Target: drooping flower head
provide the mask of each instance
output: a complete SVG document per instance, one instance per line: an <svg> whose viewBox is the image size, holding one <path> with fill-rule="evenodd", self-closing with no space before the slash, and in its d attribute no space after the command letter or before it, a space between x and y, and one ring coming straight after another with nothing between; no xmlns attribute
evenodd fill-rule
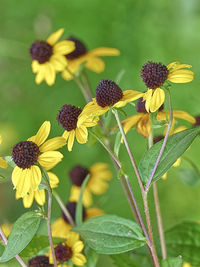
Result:
<svg viewBox="0 0 200 267"><path fill-rule="evenodd" d="M58 123L63 127L65 131L64 130L63 136L67 141L68 146L68 150L71 151L73 146L75 137L80 144L83 144L87 142L88 138L88 132L87 127L92 127L96 125L98 120L98 118L90 117L89 118L85 117L82 119L82 109L78 107L70 105L63 105L63 106L59 111L57 118ZM82 122L78 124L79 119Z"/></svg>
<svg viewBox="0 0 200 267"><path fill-rule="evenodd" d="M148 90L143 96L143 100L146 100L145 107L148 113L149 111L154 112L159 109L159 108L164 102L165 98L165 94L164 90L159 87L162 87L166 81L169 81L173 83L187 83L192 81L194 76L194 73L186 68L191 68L193 66L186 64L181 64L178 62L174 62L166 66L161 63L157 63L150 61L143 65L143 66L141 70L141 77L146 86L147 86Z"/></svg>
<svg viewBox="0 0 200 267"><path fill-rule="evenodd" d="M51 86L55 83L56 73L63 71L67 64L67 60L65 56L70 53L75 49L75 45L73 41L65 40L58 42L65 29L60 29L55 32L48 37L46 41L35 41L31 46L30 50L30 54L32 58L32 71L36 74L35 83L40 84L44 79L47 84Z"/></svg>
<svg viewBox="0 0 200 267"><path fill-rule="evenodd" d="M78 201L80 194L81 186L84 180L89 173L90 177L84 191L82 200L85 207L87 207L91 206L93 202L92 195L100 195L104 193L107 189L108 188L108 184L107 182L112 179L112 174L108 167L109 166L105 163L99 162L93 165L88 169L83 166L79 165L74 166L70 171L69 174L70 180L71 180L73 185L72 185L70 193L70 201L73 201L78 202Z"/></svg>
<svg viewBox="0 0 200 267"><path fill-rule="evenodd" d="M93 98L93 100L87 104L83 110L83 114L86 116L98 116L103 114L107 112L111 107L119 108L124 106L128 103L133 101L143 96L143 93L138 91L130 90L122 91L120 87L114 82L110 80L108 80L102 79L96 88L96 98Z"/></svg>
<svg viewBox="0 0 200 267"><path fill-rule="evenodd" d="M69 54L65 55L68 61L67 69L65 69L62 73L62 77L67 80L69 80L74 79L72 75L76 73L81 65L81 64L85 64L85 67L90 70L97 73L103 72L105 68L105 64L104 61L99 57L104 56L118 56L120 53L118 49L112 48L102 47L94 49L90 51L88 51L84 43L81 41L72 36L71 36L67 39L73 41L75 44L75 50Z"/></svg>
<svg viewBox="0 0 200 267"><path fill-rule="evenodd" d="M12 158L16 165L13 171L12 176L12 181L17 191L18 198L27 196L27 194L37 190L40 183L42 175L38 163L47 170L51 169L62 160L63 156L60 152L56 151L55 150L65 145L67 141L62 137L57 137L50 139L47 142L46 140L49 135L50 131L50 121L45 121L40 128L36 135L30 138L26 141L22 141L18 143L13 147L12 152Z"/></svg>
<svg viewBox="0 0 200 267"><path fill-rule="evenodd" d="M37 256L33 258L29 259L28 266L29 267L54 267L52 266L54 265L49 263L49 258L47 256L39 255L41 256Z"/></svg>
<svg viewBox="0 0 200 267"><path fill-rule="evenodd" d="M8 165L6 161L1 157L0 158L0 168L7 168ZM2 142L2 138L0 134L0 145Z"/></svg>

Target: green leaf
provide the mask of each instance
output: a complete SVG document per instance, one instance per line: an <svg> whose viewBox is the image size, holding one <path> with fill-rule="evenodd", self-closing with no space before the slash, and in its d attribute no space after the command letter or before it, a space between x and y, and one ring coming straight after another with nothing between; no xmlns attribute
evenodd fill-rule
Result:
<svg viewBox="0 0 200 267"><path fill-rule="evenodd" d="M110 256L113 260L115 265L117 265L119 267L141 267L143 266L130 257L129 253L123 253L121 254L112 255Z"/></svg>
<svg viewBox="0 0 200 267"><path fill-rule="evenodd" d="M20 254L21 257L25 257L29 258L35 256L39 252L45 248L49 247L49 240L48 236L37 235L36 234L28 245ZM64 241L64 239L58 238L53 238L53 243L56 244Z"/></svg>
<svg viewBox="0 0 200 267"><path fill-rule="evenodd" d="M0 258L0 262L7 262L21 252L29 243L30 242L37 231L38 228L41 220L41 218L37 213L33 212L27 212L17 219L13 226L10 234L8 238L8 242L2 255Z"/></svg>
<svg viewBox="0 0 200 267"><path fill-rule="evenodd" d="M179 255L181 255L183 259L183 261L188 262L192 265L197 266L199 266L200 264L200 224L199 224L195 222L185 222L183 223L175 226L166 232L165 235L166 242L168 254L171 257L175 257Z"/></svg>
<svg viewBox="0 0 200 267"><path fill-rule="evenodd" d="M99 258L99 254L97 253L92 249L88 246L86 244L84 251L85 255L87 259L87 263L83 266L86 267L96 267L97 262Z"/></svg>
<svg viewBox="0 0 200 267"><path fill-rule="evenodd" d="M82 224L83 220L83 212L82 199L84 190L87 183L90 177L90 174L88 174L84 180L84 182L82 183L79 199L76 207L75 220L77 226L80 226Z"/></svg>
<svg viewBox="0 0 200 267"><path fill-rule="evenodd" d="M191 186L195 186L199 183L200 179L200 176L198 172L194 169L183 169L179 170L179 175L181 180L187 185Z"/></svg>
<svg viewBox="0 0 200 267"><path fill-rule="evenodd" d="M74 231L78 232L87 244L98 253L103 254L116 254L126 252L137 248L145 245L146 241L145 237L143 236L142 231L139 225L134 222L130 220L126 219L113 215L103 215L96 217L92 218L85 222L80 226L73 229Z"/></svg>
<svg viewBox="0 0 200 267"><path fill-rule="evenodd" d="M183 264L182 258L178 257L176 258L169 258L165 260L162 260L161 265L161 267L182 267L182 262Z"/></svg>
<svg viewBox="0 0 200 267"><path fill-rule="evenodd" d="M187 149L191 144L195 138L200 132L200 127L196 127L196 128L184 130L184 131L171 135L168 139L163 153L155 173L153 178L153 182L157 180L170 169L170 168L176 161ZM161 141L152 146L144 155L139 165L139 171L144 185L146 185L149 178L152 172L153 168L155 164L161 148L163 141L162 139Z"/></svg>
<svg viewBox="0 0 200 267"><path fill-rule="evenodd" d="M13 161L12 156L6 156L5 159L8 164L13 168L16 166L15 162Z"/></svg>
<svg viewBox="0 0 200 267"><path fill-rule="evenodd" d="M121 138L122 136L120 131L119 131L116 136L114 147L114 152L118 157L119 153L119 152L121 144Z"/></svg>

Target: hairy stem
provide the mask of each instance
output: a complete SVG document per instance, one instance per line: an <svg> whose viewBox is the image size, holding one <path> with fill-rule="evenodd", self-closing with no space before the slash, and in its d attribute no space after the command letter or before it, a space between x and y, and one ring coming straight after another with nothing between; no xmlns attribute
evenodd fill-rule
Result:
<svg viewBox="0 0 200 267"><path fill-rule="evenodd" d="M71 215L66 207L62 201L59 195L54 191L53 190L53 195L60 207L66 217L71 225L72 226L74 227L75 225L74 221Z"/></svg>
<svg viewBox="0 0 200 267"><path fill-rule="evenodd" d="M164 140L158 156L155 164L151 174L148 180L147 184L145 188L145 192L146 191L148 190L153 178L159 163L164 150L165 146L167 142L168 137L171 129L173 118L173 113L171 101L171 98L169 90L167 90L168 96L169 112L169 120L167 129L166 134L164 138Z"/></svg>
<svg viewBox="0 0 200 267"><path fill-rule="evenodd" d="M6 245L7 244L7 240L6 236L5 236L3 231L1 227L0 228L0 235L2 242ZM16 259L22 267L27 267L27 266L23 261L19 255L16 255L15 257Z"/></svg>

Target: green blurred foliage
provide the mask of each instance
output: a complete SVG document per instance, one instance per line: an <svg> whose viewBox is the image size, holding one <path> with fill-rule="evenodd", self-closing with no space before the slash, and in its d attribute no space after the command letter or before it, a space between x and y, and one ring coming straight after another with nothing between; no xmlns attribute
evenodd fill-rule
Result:
<svg viewBox="0 0 200 267"><path fill-rule="evenodd" d="M4 139L0 152L8 156L12 147L18 141L25 140L35 133L44 120L50 120L52 125L51 137L62 134L62 129L57 124L56 115L60 107L64 104L71 104L83 107L85 103L80 91L74 83L65 81L58 75L54 86L49 87L44 83L38 86L34 81L34 75L31 70L31 60L29 56L29 47L34 40L44 39L52 32L62 27L66 28L64 37L72 35L83 40L89 49L105 46L118 48L122 54L118 57L105 58L106 69L101 75L87 71L94 92L97 84L101 78L115 79L120 71L124 69L125 73L120 83L121 88L126 89L145 90L144 86L140 77L140 67L149 60L166 64L176 60L192 65L195 73L195 80L189 84L174 85L172 89L173 108L187 111L194 115L200 114L199 105L200 98L199 89L199 72L200 64L198 59L199 51L200 4L198 0L159 0L126 0L122 1L106 0L75 0L42 0L29 1L21 0L1 0L0 21L0 131ZM70 185L67 174L70 168L75 164L80 163L89 167L94 163L100 161L108 162L113 170L113 178L107 193L95 199L95 203L107 213L119 215L128 218L132 218L131 212L109 158L106 152L97 143L93 147L75 144L73 150L70 154L65 147L61 151L65 157L55 170L60 179L60 185L57 190L65 202L69 195ZM169 171L167 180L158 182L159 192L164 225L165 229L185 219L200 221L200 213L198 205L200 198L200 190L199 186L192 188L182 183L178 177L178 171L175 167ZM24 210L21 200L16 201L12 186L10 183L0 185L0 217L13 222ZM133 153L138 163L146 148L146 140L135 131L131 131L128 136ZM137 198L141 199L137 183L124 147L121 149L120 156L129 172ZM200 145L198 138L186 154L199 166ZM153 224L155 229L155 221L153 200L151 195L149 201L151 207ZM58 206L53 204L53 218L59 217L60 213ZM109 259L105 256L100 259L98 266L102 266ZM134 107L130 106L125 109L130 114L135 113ZM12 170L6 170L8 176ZM113 265L109 262L109 266Z"/></svg>

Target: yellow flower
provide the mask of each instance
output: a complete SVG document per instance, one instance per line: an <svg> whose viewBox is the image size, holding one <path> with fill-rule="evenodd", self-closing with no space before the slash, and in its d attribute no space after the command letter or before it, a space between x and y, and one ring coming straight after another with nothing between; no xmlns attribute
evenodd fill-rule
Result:
<svg viewBox="0 0 200 267"><path fill-rule="evenodd" d="M93 165L88 169L85 168L79 165L76 166L70 171L69 176L73 184L71 188L69 200L73 202L78 202L82 183L88 174L90 174L90 177L84 191L82 201L84 206L87 207L91 206L93 202L92 195L92 194L97 195L101 195L107 190L108 186L107 180L108 181L112 179L112 174L110 170L108 169L108 165L105 163L98 162Z"/></svg>
<svg viewBox="0 0 200 267"><path fill-rule="evenodd" d="M6 161L1 157L0 158L0 168L7 168L8 165ZM2 142L2 138L0 134L0 145Z"/></svg>
<svg viewBox="0 0 200 267"><path fill-rule="evenodd" d="M70 260L72 260L73 264L77 265L78 266L83 266L86 262L87 261L86 258L82 253L82 252L84 248L84 243L80 240L79 235L79 234L74 232L70 232L66 240L66 242L61 243L55 246L55 253L57 262L61 264ZM51 265L53 262L51 251L49 249L49 261Z"/></svg>
<svg viewBox="0 0 200 267"><path fill-rule="evenodd" d="M191 68L193 66L186 64L180 64L180 62L173 62L171 63L167 66L160 64L162 63L147 62L142 68L141 72L141 76L148 89L148 91L144 94L143 98L146 102L145 106L148 113L149 111L154 112L160 108L160 107L164 102L165 98L165 94L164 89L160 88L167 80L174 83L187 83L192 81L194 77L194 73L186 68Z"/></svg>
<svg viewBox="0 0 200 267"><path fill-rule="evenodd" d="M107 112L110 108L114 107L115 108L120 108L124 106L128 103L133 101L143 96L145 94L137 91L131 90L122 91L120 87L114 82L110 80L102 80L99 84L96 89L96 98L95 98L84 107L82 119L86 116L86 117L91 116L99 116ZM79 120L79 123L81 123L81 120Z"/></svg>
<svg viewBox="0 0 200 267"><path fill-rule="evenodd" d="M8 237L10 233L12 228L12 224L8 223L4 223L6 224L2 224L1 227L2 230L5 236L8 238ZM0 238L1 240L1 236Z"/></svg>
<svg viewBox="0 0 200 267"><path fill-rule="evenodd" d="M152 130L150 119L150 113L147 113L146 109L145 108L145 101L142 101L142 97L138 102L136 107L138 112L138 114L131 116L124 120L122 122L125 134L136 125L136 128L139 134L146 138L148 138L148 137ZM174 126L176 122L175 118L184 120L189 122L193 124L195 123L195 118L188 113L184 111L178 110L173 110L173 120L172 127L170 133L170 134L174 133ZM169 112L163 110L163 106L161 106L158 112L156 117L158 121L166 121L169 117Z"/></svg>
<svg viewBox="0 0 200 267"><path fill-rule="evenodd" d="M35 83L40 84L44 79L49 86L55 84L56 73L63 71L67 64L67 60L65 55L71 53L75 49L75 45L73 41L65 40L57 42L65 30L61 28L49 36L46 41L37 41L33 43L30 49L30 54L33 60L32 63L32 71L36 74Z"/></svg>
<svg viewBox="0 0 200 267"><path fill-rule="evenodd" d="M42 206L45 204L45 190L43 189L39 190L39 189L35 191L34 190L30 190L28 194L23 197L23 204L25 208L30 208L34 200L35 199L38 204ZM53 173L51 172L47 172L48 176L49 176L49 180L51 188L56 188L58 186L59 180L57 176ZM16 199L18 199L21 197L19 196L18 195L18 191L16 191Z"/></svg>
<svg viewBox="0 0 200 267"><path fill-rule="evenodd" d="M73 77L72 75L76 73L79 69L79 68L82 64L86 64L84 66L90 70L97 73L103 72L105 68L105 64L104 61L100 58L98 57L105 56L117 56L121 53L118 49L112 48L102 47L94 49L88 52L84 44L79 40L73 37L69 37L71 38L67 39L75 42L76 49L71 53L65 56L68 60L67 70L66 68L62 73L62 77L66 80L70 80L74 78Z"/></svg>
<svg viewBox="0 0 200 267"><path fill-rule="evenodd" d="M46 140L49 135L50 131L50 121L45 121L42 125L38 131L36 135L30 138L26 141L22 141L18 143L13 147L12 152L12 158L16 165L12 173L12 181L17 191L18 197L22 197L26 196L29 192L38 190L38 187L41 181L41 177L42 177L40 168L35 164L39 164L47 170L51 169L62 160L63 156L60 152L56 151L55 150L65 145L67 143L63 137L57 137L50 139L47 142Z"/></svg>
<svg viewBox="0 0 200 267"><path fill-rule="evenodd" d="M74 143L75 137L78 142L78 143L83 144L87 142L88 138L88 132L87 127L92 127L96 125L98 120L98 118L90 117L83 116L82 110L81 108L70 105L64 105L59 112L58 116L57 117L58 123L62 125L62 126L65 130L62 136L66 139L69 152L73 150L72 149Z"/></svg>
<svg viewBox="0 0 200 267"><path fill-rule="evenodd" d="M190 263L186 262L184 263L183 263L182 267L192 267L192 265Z"/></svg>

